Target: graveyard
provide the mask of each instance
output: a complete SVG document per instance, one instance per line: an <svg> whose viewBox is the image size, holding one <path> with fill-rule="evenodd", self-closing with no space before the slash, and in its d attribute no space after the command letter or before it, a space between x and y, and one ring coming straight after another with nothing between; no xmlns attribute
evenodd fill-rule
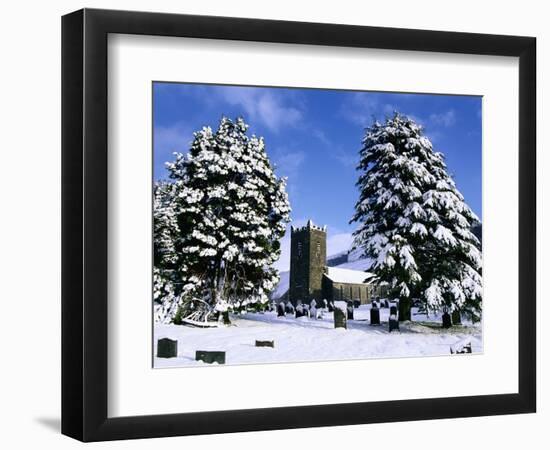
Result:
<svg viewBox="0 0 550 450"><path fill-rule="evenodd" d="M348 311L345 304L331 309L320 308L313 314L309 311L285 311L284 316L274 308L270 311L260 312L250 312L230 316L231 324L207 328L170 324L154 324L154 368L204 366L220 363L229 365L275 363L286 363L377 358L393 358L431 356L463 357L460 353L482 353L482 324L465 321L449 328L442 327L442 314L426 315L413 306L411 321L392 322L392 308L382 306L372 315L371 305L360 305ZM158 341L166 338L170 340L171 357L158 357L157 347ZM223 352L223 358L216 361L218 354L212 352ZM374 324L378 315L380 324ZM396 324L390 333L391 323Z"/></svg>

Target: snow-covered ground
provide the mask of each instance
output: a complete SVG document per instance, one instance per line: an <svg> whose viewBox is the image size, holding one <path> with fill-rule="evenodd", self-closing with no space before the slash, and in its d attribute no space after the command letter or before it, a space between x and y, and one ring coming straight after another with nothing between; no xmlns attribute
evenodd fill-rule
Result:
<svg viewBox="0 0 550 450"><path fill-rule="evenodd" d="M246 364L317 361L354 359L450 355L450 347L471 342L473 353L482 353L482 328L480 324L465 324L445 330L441 328L441 318L437 316L427 317L413 309L413 322L400 323L400 332L388 333L389 308L380 308L381 326L371 326L369 322L369 306L364 305L355 310L355 320L348 321L348 329L334 329L333 314L325 312L323 319L297 318L290 316L278 318L275 312L251 313L231 317L232 325L206 329L186 326L157 324L154 330L155 355L153 367L205 366L205 363L195 361L195 351L200 350L226 351L226 365ZM156 357L156 341L165 337L178 340L178 357L168 359ZM275 340L275 348L255 347L255 340Z"/></svg>

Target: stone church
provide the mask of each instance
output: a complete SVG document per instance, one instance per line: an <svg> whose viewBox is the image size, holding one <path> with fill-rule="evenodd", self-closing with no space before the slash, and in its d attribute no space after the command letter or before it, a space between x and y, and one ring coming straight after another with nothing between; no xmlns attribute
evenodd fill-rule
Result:
<svg viewBox="0 0 550 450"><path fill-rule="evenodd" d="M327 228L315 226L310 219L304 227L291 227L291 245L289 289L285 297L295 305L298 301L309 304L314 298L318 303L324 299L329 302L339 300L356 300L363 304L369 303L372 298L383 296L385 289L374 285L368 280L373 276L365 271L334 267L327 265L326 243L327 239Z"/></svg>

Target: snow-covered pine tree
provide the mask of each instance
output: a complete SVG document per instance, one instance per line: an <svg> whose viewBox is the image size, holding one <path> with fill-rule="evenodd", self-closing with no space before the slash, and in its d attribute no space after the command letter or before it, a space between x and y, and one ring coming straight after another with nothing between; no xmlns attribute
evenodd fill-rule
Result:
<svg viewBox="0 0 550 450"><path fill-rule="evenodd" d="M165 182L157 182L154 187L153 223L154 231L154 258L153 281L153 294L155 321L168 323L176 313L179 304L175 289L175 273L178 259L175 244L175 240L179 231L172 203L172 197L173 185Z"/></svg>
<svg viewBox="0 0 550 450"><path fill-rule="evenodd" d="M375 261L370 269L377 276L378 282L389 283L391 295L399 299L399 320L410 320L411 298L419 298L428 311L446 310L467 312L477 318L481 310L481 257L479 240L470 232L470 227L477 219L465 202L447 171L442 154L434 151L431 143L423 134L422 128L411 119L397 113L384 123L376 122L366 130L360 155L358 187L361 193L351 221L359 224L354 236L354 245Z"/></svg>
<svg viewBox="0 0 550 450"><path fill-rule="evenodd" d="M263 139L246 135L248 127L241 117L235 121L223 117L215 134L208 126L196 132L188 155L176 154L175 161L167 165L173 187L172 204L175 213L178 232L174 242L178 259L176 266L176 292L183 302L199 299L216 311L237 311L253 305L264 304L268 301L268 294L278 282L278 273L272 266L280 254L279 240L283 237L289 218L290 209L284 180L275 175L266 153Z"/></svg>

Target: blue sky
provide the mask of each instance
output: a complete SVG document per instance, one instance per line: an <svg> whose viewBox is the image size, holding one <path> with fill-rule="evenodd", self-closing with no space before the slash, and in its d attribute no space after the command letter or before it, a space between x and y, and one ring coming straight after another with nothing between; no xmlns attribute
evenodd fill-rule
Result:
<svg viewBox="0 0 550 450"><path fill-rule="evenodd" d="M333 254L349 248L353 226L348 224L358 195L355 185L358 174L355 170L364 130L375 118L380 120L396 111L410 116L423 125L435 148L444 154L450 172L470 207L481 219L481 97L443 95L387 93L328 90L226 86L174 83L153 83L154 170L155 180L168 177L163 164L171 159L174 151L187 153L193 132L207 124L216 129L222 115L235 118L241 115L250 126L249 133L265 137L267 152L279 175L288 177L288 189L294 225L301 225L310 218L318 225L328 225L328 253ZM277 267L287 271L289 242L286 235L282 243L283 253Z"/></svg>

